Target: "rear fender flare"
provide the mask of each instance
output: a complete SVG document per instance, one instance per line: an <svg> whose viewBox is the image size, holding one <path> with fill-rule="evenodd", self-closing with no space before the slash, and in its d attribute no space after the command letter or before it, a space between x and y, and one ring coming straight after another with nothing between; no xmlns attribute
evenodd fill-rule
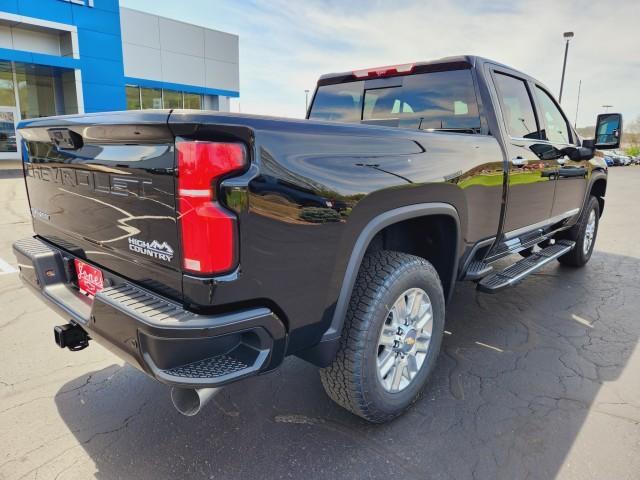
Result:
<svg viewBox="0 0 640 480"><path fill-rule="evenodd" d="M461 241L460 222L458 212L455 207L450 204L437 202L437 203L414 204L394 209L383 213L370 220L359 235L355 243L344 275L341 289L332 318L331 324L323 336L321 342L330 342L340 338L345 317L358 272L363 258L371 241L375 235L387 226L413 218L437 215L444 215L452 218L455 223L456 238L454 243L455 247L453 266L449 288L449 292L453 292L453 285L456 279Z"/></svg>

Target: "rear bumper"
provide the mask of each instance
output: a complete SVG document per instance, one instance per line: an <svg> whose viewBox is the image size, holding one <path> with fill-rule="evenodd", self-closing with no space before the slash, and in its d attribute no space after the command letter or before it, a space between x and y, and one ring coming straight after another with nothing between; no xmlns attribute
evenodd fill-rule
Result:
<svg viewBox="0 0 640 480"><path fill-rule="evenodd" d="M19 265L21 279L63 317L82 327L95 340L127 362L165 384L183 387L216 387L273 369L283 361L286 344L286 330L281 320L268 308L255 308L215 315L201 315L187 310L175 302L141 288L114 274L103 270L105 289L92 300L81 293L74 284L73 255L37 238L27 238L12 245Z"/></svg>

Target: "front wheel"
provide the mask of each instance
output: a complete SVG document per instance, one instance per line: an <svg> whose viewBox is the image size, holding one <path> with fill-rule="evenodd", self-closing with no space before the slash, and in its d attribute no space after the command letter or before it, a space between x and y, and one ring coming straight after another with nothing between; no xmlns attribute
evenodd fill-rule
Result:
<svg viewBox="0 0 640 480"><path fill-rule="evenodd" d="M581 267L585 265L591 257L594 247L598 230L600 214L600 205L596 197L591 196L577 224L569 230L564 238L575 241L576 245L571 251L558 258L559 262L565 265L575 267Z"/></svg>
<svg viewBox="0 0 640 480"><path fill-rule="evenodd" d="M339 350L333 363L319 372L326 392L339 405L371 422L382 423L391 420L406 410L416 399L427 382L436 362L442 340L445 313L443 289L438 274L430 263L419 257L391 251L381 251L365 256L358 275L346 317Z"/></svg>

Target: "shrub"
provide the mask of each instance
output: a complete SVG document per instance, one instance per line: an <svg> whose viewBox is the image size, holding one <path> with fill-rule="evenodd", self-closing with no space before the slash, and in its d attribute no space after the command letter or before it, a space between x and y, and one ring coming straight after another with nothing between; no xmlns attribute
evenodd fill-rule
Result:
<svg viewBox="0 0 640 480"><path fill-rule="evenodd" d="M640 156L640 145L633 145L625 149L626 156L627 155L633 157Z"/></svg>

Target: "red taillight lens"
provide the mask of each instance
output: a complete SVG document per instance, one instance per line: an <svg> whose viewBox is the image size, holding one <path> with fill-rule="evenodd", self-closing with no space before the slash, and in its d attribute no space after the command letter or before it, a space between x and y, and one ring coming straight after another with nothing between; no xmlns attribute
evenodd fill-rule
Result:
<svg viewBox="0 0 640 480"><path fill-rule="evenodd" d="M388 66L357 70L352 72L355 77L360 79L373 78L379 78L388 76L408 74L412 72L416 64L411 63L409 64L405 64Z"/></svg>
<svg viewBox="0 0 640 480"><path fill-rule="evenodd" d="M237 219L235 215L221 206L216 200L216 185L220 177L243 168L246 161L245 150L243 144L196 141L180 141L176 143L178 171L178 195L179 221L182 235L183 269L202 274L220 273L231 269L237 261Z"/></svg>

